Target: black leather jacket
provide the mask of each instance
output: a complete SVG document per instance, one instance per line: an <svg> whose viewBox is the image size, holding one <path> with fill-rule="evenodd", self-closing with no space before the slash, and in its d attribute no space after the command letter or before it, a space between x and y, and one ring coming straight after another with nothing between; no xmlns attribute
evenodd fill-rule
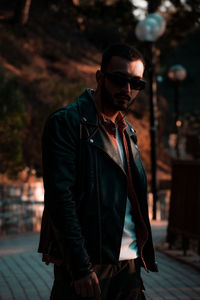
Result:
<svg viewBox="0 0 200 300"><path fill-rule="evenodd" d="M127 194L127 178L120 160L113 146L104 129L100 124L88 88L77 100L77 102L63 108L51 115L47 121L43 136L43 164L45 196L45 207L60 243L65 261L76 279L91 273L93 264L118 263L124 222ZM142 254L148 270L157 271L148 214L147 199L147 182L145 172L141 162L139 150L136 143L136 135L129 123L125 133L130 149L134 185L140 206L141 212L149 233L149 237L143 249ZM43 220L39 252L46 252L44 245L47 245L48 236L44 232L47 227L47 220Z"/></svg>

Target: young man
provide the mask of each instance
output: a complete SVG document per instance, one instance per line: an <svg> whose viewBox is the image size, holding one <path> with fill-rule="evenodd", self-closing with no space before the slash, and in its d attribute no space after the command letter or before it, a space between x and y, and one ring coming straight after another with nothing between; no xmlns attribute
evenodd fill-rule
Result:
<svg viewBox="0 0 200 300"><path fill-rule="evenodd" d="M43 218L39 251L43 253L46 263L55 262L55 278L51 296L52 300L72 299L135 300L144 299L140 274L140 265L148 271L157 271L148 214L147 197L147 184L145 172L140 159L135 130L123 119L126 111L137 95L145 86L143 79L144 61L140 53L133 47L123 44L115 44L106 49L102 57L101 69L96 72L97 87L96 91L88 89L78 98L76 102L61 109L49 117L46 124L43 137L43 160L45 199L45 208Z"/></svg>

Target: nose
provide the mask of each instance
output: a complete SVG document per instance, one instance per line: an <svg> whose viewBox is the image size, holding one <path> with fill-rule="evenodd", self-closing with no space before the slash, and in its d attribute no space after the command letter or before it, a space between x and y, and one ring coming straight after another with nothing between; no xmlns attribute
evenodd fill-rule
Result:
<svg viewBox="0 0 200 300"><path fill-rule="evenodd" d="M127 92L130 93L131 90L130 83L127 81L123 87L122 89Z"/></svg>

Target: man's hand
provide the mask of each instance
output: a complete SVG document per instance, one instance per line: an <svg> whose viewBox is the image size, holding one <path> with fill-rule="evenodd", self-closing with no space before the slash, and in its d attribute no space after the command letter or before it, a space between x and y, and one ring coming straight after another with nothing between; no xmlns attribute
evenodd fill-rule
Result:
<svg viewBox="0 0 200 300"><path fill-rule="evenodd" d="M95 299L99 300L100 299L101 289L100 291L99 281L95 272L92 272L91 274L78 280L75 280L74 282L75 290L78 295L82 297L92 297Z"/></svg>

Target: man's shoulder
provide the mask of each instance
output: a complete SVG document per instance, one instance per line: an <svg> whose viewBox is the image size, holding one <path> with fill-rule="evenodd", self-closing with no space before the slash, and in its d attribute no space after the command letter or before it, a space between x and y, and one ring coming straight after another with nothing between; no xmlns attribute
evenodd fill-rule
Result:
<svg viewBox="0 0 200 300"><path fill-rule="evenodd" d="M45 138L51 135L57 138L61 138L61 137L65 138L70 136L72 138L73 136L76 141L79 135L80 121L80 119L76 103L72 103L61 108L52 113L47 119L43 130L43 140L44 142Z"/></svg>
<svg viewBox="0 0 200 300"><path fill-rule="evenodd" d="M69 104L60 108L52 113L49 117L49 118L53 118L55 117L59 119L60 118L67 118L69 115L76 114L78 113L77 104L76 102Z"/></svg>
<svg viewBox="0 0 200 300"><path fill-rule="evenodd" d="M70 104L60 108L52 113L48 118L47 121L47 123L56 123L60 128L60 126L71 127L71 128L79 126L80 122L80 115L78 110L78 106L76 102Z"/></svg>
<svg viewBox="0 0 200 300"><path fill-rule="evenodd" d="M58 121L70 122L72 126L74 124L79 124L81 121L82 116L82 112L83 108L87 110L88 110L87 107L88 105L91 106L91 102L88 98L88 89L87 90L77 98L76 102L74 102L65 106L60 108L56 111L51 114L48 119L55 119Z"/></svg>

